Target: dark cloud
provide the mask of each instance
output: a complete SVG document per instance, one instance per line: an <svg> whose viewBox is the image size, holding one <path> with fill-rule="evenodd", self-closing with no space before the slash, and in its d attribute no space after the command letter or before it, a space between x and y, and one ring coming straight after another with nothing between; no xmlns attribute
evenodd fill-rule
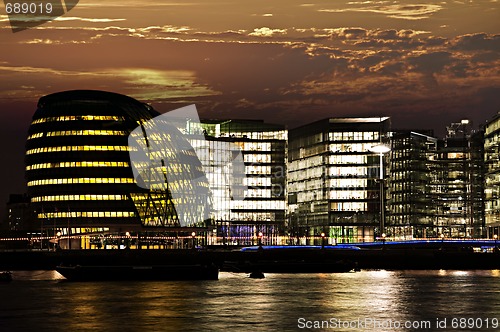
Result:
<svg viewBox="0 0 500 332"><path fill-rule="evenodd" d="M383 57L379 55L371 55L363 58L356 62L359 62L357 63L364 67L371 67L377 64L378 64L384 60L384 57Z"/></svg>
<svg viewBox="0 0 500 332"><path fill-rule="evenodd" d="M398 61L394 62L388 62L384 64L384 65L377 69L378 72L383 75L396 76L400 76L401 73L405 72L406 68L406 64L402 62Z"/></svg>
<svg viewBox="0 0 500 332"><path fill-rule="evenodd" d="M457 37L450 41L451 49L458 50L474 51L477 50L493 51L500 52L500 35L488 35L485 33L478 33L476 34L469 34Z"/></svg>
<svg viewBox="0 0 500 332"><path fill-rule="evenodd" d="M445 44L447 41L447 39L443 37L434 36L430 36L426 38L425 39L425 45L429 47L436 47L445 45Z"/></svg>
<svg viewBox="0 0 500 332"><path fill-rule="evenodd" d="M452 65L448 68L449 72L455 76L456 77L465 78L470 75L469 74L471 67L468 63L464 61L459 62Z"/></svg>
<svg viewBox="0 0 500 332"><path fill-rule="evenodd" d="M408 63L414 67L414 71L425 73L431 73L429 74L437 73L441 72L447 65L451 64L453 57L450 52L440 51L442 52L437 52L422 54L417 56L413 56L408 58Z"/></svg>
<svg viewBox="0 0 500 332"><path fill-rule="evenodd" d="M415 48L424 45L424 43L420 41L415 41L410 39L406 40L399 40L373 39L368 40L362 40L355 43L354 45L359 48L382 48L387 50L396 49L404 49Z"/></svg>
<svg viewBox="0 0 500 332"><path fill-rule="evenodd" d="M483 52L475 54L470 60L476 62L491 63L499 60L500 57L498 53L497 52L493 52L489 51L491 52Z"/></svg>

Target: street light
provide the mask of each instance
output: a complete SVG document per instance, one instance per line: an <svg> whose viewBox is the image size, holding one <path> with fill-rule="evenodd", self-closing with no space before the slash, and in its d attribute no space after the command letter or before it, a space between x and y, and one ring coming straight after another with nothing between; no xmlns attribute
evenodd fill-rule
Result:
<svg viewBox="0 0 500 332"><path fill-rule="evenodd" d="M56 234L57 239L56 240L55 247L56 245L56 250L60 248L60 239L62 234L59 230Z"/></svg>
<svg viewBox="0 0 500 332"><path fill-rule="evenodd" d="M384 176L383 159L383 155L391 150L389 146L381 143L373 146L369 149L371 152L379 154L380 168L379 176L380 184L380 233L383 234L385 230L385 217L384 194Z"/></svg>
<svg viewBox="0 0 500 332"><path fill-rule="evenodd" d="M129 231L128 230L125 234L126 239L125 246L126 249L130 249L131 239L130 240L131 235Z"/></svg>
<svg viewBox="0 0 500 332"><path fill-rule="evenodd" d="M194 231L191 233L192 241L192 248L195 249L196 249L196 245L195 240L196 233Z"/></svg>

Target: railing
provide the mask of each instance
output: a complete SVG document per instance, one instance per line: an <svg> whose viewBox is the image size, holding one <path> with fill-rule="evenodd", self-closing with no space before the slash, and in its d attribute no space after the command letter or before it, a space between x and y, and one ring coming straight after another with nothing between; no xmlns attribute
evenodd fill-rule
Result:
<svg viewBox="0 0 500 332"><path fill-rule="evenodd" d="M103 237L93 237L86 235L62 236L22 237L0 238L0 247L5 249L42 250L81 249L186 249L212 247L268 245L299 246L318 245L316 246L351 244L389 243L393 244L402 243L402 244L434 242L481 244L497 245L499 239L481 239L436 237L428 238L410 238L404 239L392 237L373 237L358 238L346 237L335 238L321 235L296 237L286 236L278 236L268 237L264 235L260 236L251 236L227 237L217 236L208 233L187 236L110 235ZM72 245L67 244L71 241Z"/></svg>

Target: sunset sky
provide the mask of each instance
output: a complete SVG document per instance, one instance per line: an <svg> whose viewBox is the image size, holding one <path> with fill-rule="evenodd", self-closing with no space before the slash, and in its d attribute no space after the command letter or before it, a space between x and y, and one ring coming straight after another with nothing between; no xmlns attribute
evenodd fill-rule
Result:
<svg viewBox="0 0 500 332"><path fill-rule="evenodd" d="M429 128L442 135L445 125L466 117L472 119L476 128L500 110L500 0L442 1L299 1L295 0L178 1L81 0L75 8L56 20L29 30L13 33L5 9L0 9L0 112L3 179L0 191L0 204L6 201L8 193L25 193L23 160L25 137L39 97L58 91L76 89L98 89L122 93L151 104L157 111L164 112L195 103L202 118L261 118L267 121L287 124L289 128L318 119L337 116L391 115L393 128Z"/></svg>

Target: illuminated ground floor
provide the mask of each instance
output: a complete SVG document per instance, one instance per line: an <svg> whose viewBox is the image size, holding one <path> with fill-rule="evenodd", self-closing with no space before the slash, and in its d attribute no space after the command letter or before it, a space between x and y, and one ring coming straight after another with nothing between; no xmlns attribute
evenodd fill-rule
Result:
<svg viewBox="0 0 500 332"><path fill-rule="evenodd" d="M19 240L26 241L29 249L48 249L52 250L65 249L183 249L212 246L216 245L227 246L270 245L285 244L283 237L284 233L284 226L280 224L265 223L261 224L237 224L229 222L217 222L216 224L202 227L171 227L167 228L155 227L144 227L133 225L125 225L110 227L75 227L53 226L41 227L39 231L28 232L26 236L20 236Z"/></svg>
<svg viewBox="0 0 500 332"><path fill-rule="evenodd" d="M499 239L500 237L500 224L490 224L485 227L486 229L486 238L491 239Z"/></svg>
<svg viewBox="0 0 500 332"><path fill-rule="evenodd" d="M480 230L464 227L439 226L427 225L406 226L386 224L382 236L378 225L355 225L313 226L296 224L291 227L286 225L269 223L241 224L220 221L205 227L147 228L130 225L123 225L119 227L82 228L58 226L41 228L40 230L30 232L18 238L9 239L23 244L19 248L51 250L66 249L179 249L202 248L216 246L288 245L332 245L346 243L358 243L378 241L399 241L419 239L450 239L485 238L493 239L500 237L500 225L490 225ZM471 237L472 230L476 234L485 234L479 237Z"/></svg>

